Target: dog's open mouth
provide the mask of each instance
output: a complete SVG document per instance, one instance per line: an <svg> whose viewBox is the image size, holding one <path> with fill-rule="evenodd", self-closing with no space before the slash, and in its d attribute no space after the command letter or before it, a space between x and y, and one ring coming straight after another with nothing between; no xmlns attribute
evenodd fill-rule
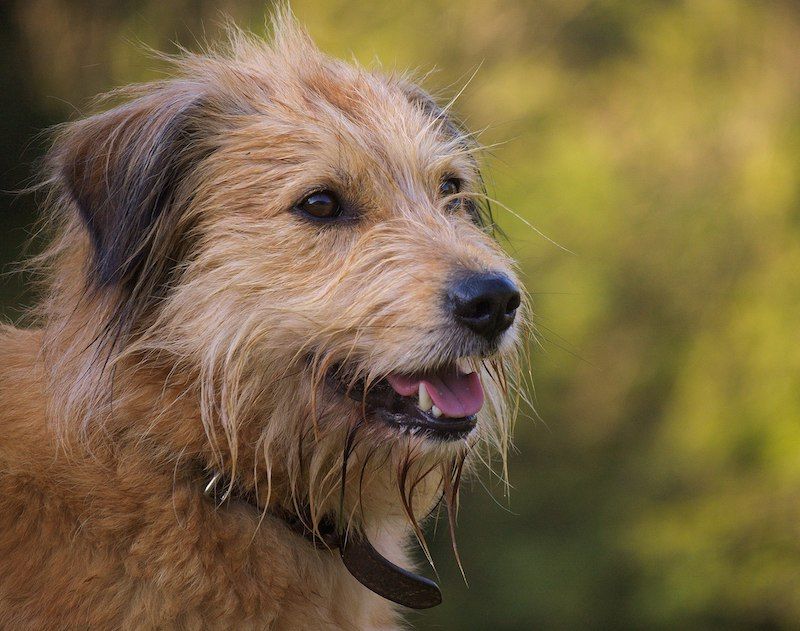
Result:
<svg viewBox="0 0 800 631"><path fill-rule="evenodd" d="M368 413L393 427L402 429L412 434L423 433L429 437L444 440L457 440L465 438L476 426L477 414L484 404L484 391L477 372L464 373L453 365L438 370L411 374L393 373L371 385L365 394L363 380L347 388L344 381L332 376L338 390L352 399L363 403Z"/></svg>

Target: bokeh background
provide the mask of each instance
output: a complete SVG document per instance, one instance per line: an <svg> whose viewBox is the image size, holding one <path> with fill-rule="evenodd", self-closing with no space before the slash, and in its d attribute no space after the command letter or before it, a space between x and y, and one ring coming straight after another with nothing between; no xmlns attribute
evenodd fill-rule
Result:
<svg viewBox="0 0 800 631"><path fill-rule="evenodd" d="M464 586L442 533L432 534L446 600L442 608L410 617L418 629L775 629L800 627L800 8L792 0L420 0L409 2L294 0L293 8L324 50L369 64L378 56L386 67L437 69L427 80L428 88L452 96L468 82L455 108L491 149L486 160L492 194L520 216L495 208L534 300L539 343L531 344L536 411L523 410L511 465L512 497L488 474L466 486L458 537L470 587ZM263 33L265 2L192 0L2 0L0 12L0 189L18 189L30 181L33 163L47 144L42 129L85 112L89 97L110 87L159 76L163 68L143 51L146 46L174 52L176 41L192 49L220 34L220 11ZM0 257L4 265L19 259L36 215L33 196L0 195ZM2 276L0 300L4 317L16 321L31 298L23 276Z"/></svg>

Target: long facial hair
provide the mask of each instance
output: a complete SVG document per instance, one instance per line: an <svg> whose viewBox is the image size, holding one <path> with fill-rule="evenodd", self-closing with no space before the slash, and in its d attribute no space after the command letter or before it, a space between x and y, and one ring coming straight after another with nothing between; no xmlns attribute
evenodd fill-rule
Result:
<svg viewBox="0 0 800 631"><path fill-rule="evenodd" d="M284 254L248 249L245 237L269 227L236 214L217 219L229 207L245 206L263 183L256 172L232 166L232 141L256 142L237 126L247 119L254 69L278 84L303 65L321 65L321 55L286 11L273 18L276 35L271 46L233 30L229 51L182 57L177 78L115 92L109 98L121 106L60 128L45 166L46 230L52 237L50 248L34 262L43 277L44 297L36 312L44 331L43 354L52 423L66 450L102 451L98 445L124 437L165 469L178 470L182 462L200 462L206 469L224 471L231 484L254 490L265 513L273 506L291 507L315 529L331 513L343 530L404 521L430 556L420 522L442 500L453 536L462 476L476 463L483 463L507 480L507 454L522 392L519 350L511 342L489 358L468 360L480 375L487 398L476 429L467 439L448 444L394 430L369 417L366 404L335 396L328 382L339 366L347 366L349 386L360 382L364 391L393 369L399 353L364 351L391 336L402 336L410 358L424 366L465 354L465 342L442 335L432 346L423 326L397 326L395 311L383 313L376 305L395 304L405 291L403 278L362 283L348 302L330 306L333 315L321 321L317 311L349 275L367 279L385 257L406 258L412 270L426 264L389 245L410 231L418 232L416 251L432 241L411 213L352 253L318 290L286 297L245 291L267 269L289 270L308 285L320 271L299 267ZM389 84L408 100L432 137L446 137L449 149L471 165L477 146L448 113L405 77L394 77ZM434 236L456 242L474 239L483 255L510 265L488 234L494 228L481 184L462 195L480 224L458 230L437 224ZM210 183L225 177L235 167L237 188L223 199Z"/></svg>

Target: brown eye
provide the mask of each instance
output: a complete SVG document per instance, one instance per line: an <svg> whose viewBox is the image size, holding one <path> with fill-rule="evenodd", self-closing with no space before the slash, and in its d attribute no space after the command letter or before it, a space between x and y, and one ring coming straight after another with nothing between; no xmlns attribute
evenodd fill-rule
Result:
<svg viewBox="0 0 800 631"><path fill-rule="evenodd" d="M319 191L309 195L296 205L299 210L314 218L321 219L330 219L338 217L341 213L341 205L336 195L330 191Z"/></svg>
<svg viewBox="0 0 800 631"><path fill-rule="evenodd" d="M442 197L447 197L455 195L459 193L461 188L461 182L456 178L447 178L441 182L439 192Z"/></svg>

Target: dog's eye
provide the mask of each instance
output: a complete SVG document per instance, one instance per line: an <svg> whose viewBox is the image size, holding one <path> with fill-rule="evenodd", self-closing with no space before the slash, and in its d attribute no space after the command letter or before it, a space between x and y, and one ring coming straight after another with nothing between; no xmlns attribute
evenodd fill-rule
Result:
<svg viewBox="0 0 800 631"><path fill-rule="evenodd" d="M461 186L460 180L456 178L447 178L442 181L440 185L439 192L442 197L447 197L458 194L460 192Z"/></svg>
<svg viewBox="0 0 800 631"><path fill-rule="evenodd" d="M452 178L447 178L442 181L439 188L439 193L442 198L444 198L447 209L452 211L460 207L462 201L460 197L455 197L461 190L461 182L459 179L451 177Z"/></svg>
<svg viewBox="0 0 800 631"><path fill-rule="evenodd" d="M341 205L336 195L330 191L319 191L309 195L297 204L297 208L303 212L314 218L321 219L330 219L338 217L341 213Z"/></svg>

